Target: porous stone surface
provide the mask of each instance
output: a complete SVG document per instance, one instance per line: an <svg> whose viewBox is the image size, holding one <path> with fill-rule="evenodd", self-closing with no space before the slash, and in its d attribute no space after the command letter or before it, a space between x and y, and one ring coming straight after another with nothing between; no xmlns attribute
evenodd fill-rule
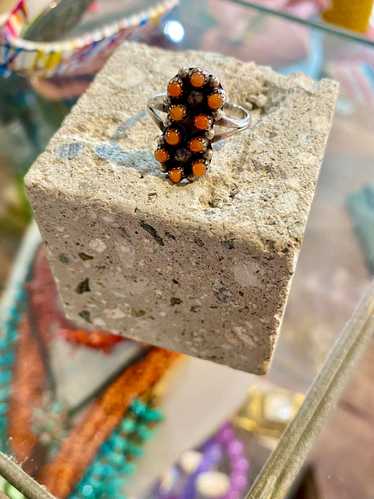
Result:
<svg viewBox="0 0 374 499"><path fill-rule="evenodd" d="M116 331L126 336L254 373L265 373L274 348L303 236L332 119L338 86L331 80L315 82L302 75L281 76L269 69L216 54L189 51L176 53L129 43L118 50L74 108L26 177L26 186L68 317L87 326ZM222 82L230 100L252 109L254 127L227 140L216 150L208 175L189 185L172 186L160 172L152 152L158 130L145 111L148 97L165 90L167 81L183 66L200 66L214 72Z"/></svg>

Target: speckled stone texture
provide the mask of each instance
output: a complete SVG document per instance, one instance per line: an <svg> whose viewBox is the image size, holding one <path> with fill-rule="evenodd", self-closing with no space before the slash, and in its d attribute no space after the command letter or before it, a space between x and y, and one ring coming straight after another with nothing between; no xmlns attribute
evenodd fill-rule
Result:
<svg viewBox="0 0 374 499"><path fill-rule="evenodd" d="M47 247L67 315L85 325L113 330L126 336L261 375L267 371L279 330L296 261L300 248L332 119L337 92L337 84L327 79L317 83L302 75L281 76L269 69L215 54L192 52L173 53L136 44L126 44L117 51L73 110L26 177L26 185L35 215ZM160 133L145 112L148 97L165 89L167 81L182 66L201 66L214 72L222 82L230 99L253 110L254 127L228 140L216 150L208 176L186 186L174 186L164 179L152 154L155 139Z"/></svg>

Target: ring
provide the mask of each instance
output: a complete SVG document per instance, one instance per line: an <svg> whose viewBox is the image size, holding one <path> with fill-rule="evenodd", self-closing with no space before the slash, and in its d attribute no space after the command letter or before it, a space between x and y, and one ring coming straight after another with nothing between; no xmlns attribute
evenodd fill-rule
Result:
<svg viewBox="0 0 374 499"><path fill-rule="evenodd" d="M156 95L149 100L147 106L150 115L162 133L155 150L154 157L161 165L161 170L167 173L168 177L172 183L177 184L184 180L192 181L197 177L205 175L212 158L212 145L246 129L251 125L250 113L244 107L227 102L224 90L220 82L215 76L200 68L196 67L181 70L168 83L166 93ZM166 118L162 117L162 113L166 114Z"/></svg>

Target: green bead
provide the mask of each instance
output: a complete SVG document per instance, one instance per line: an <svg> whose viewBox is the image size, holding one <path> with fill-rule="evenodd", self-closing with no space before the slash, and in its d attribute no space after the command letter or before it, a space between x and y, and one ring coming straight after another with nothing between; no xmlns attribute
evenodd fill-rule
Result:
<svg viewBox="0 0 374 499"><path fill-rule="evenodd" d="M136 457L140 457L144 455L144 450L140 447L134 444L130 443L128 447L128 453L132 456Z"/></svg>
<svg viewBox="0 0 374 499"><path fill-rule="evenodd" d="M6 351L8 349L9 345L9 343L5 337L1 337L0 340L0 351Z"/></svg>
<svg viewBox="0 0 374 499"><path fill-rule="evenodd" d="M7 366L13 364L15 356L14 357L14 352L10 351L8 352L6 352L0 355L0 367L5 366Z"/></svg>
<svg viewBox="0 0 374 499"><path fill-rule="evenodd" d="M108 453L109 455L112 451L112 447L109 441L106 441L101 447L100 453L101 452L105 457Z"/></svg>
<svg viewBox="0 0 374 499"><path fill-rule="evenodd" d="M6 338L7 340L9 345L16 341L18 337L18 332L16 328L11 328L7 331Z"/></svg>
<svg viewBox="0 0 374 499"><path fill-rule="evenodd" d="M17 302L18 301L26 297L26 291L24 287L24 286L23 282L18 288L15 294Z"/></svg>
<svg viewBox="0 0 374 499"><path fill-rule="evenodd" d="M147 408L147 406L141 401L137 399L135 399L132 403L130 408L131 410L136 416L141 417L146 412Z"/></svg>
<svg viewBox="0 0 374 499"><path fill-rule="evenodd" d="M116 499L118 498L121 491L125 484L125 480L124 479L116 478L116 479L109 480L111 481L106 485L106 493L107 495L105 497Z"/></svg>
<svg viewBox="0 0 374 499"><path fill-rule="evenodd" d="M145 425L143 424L139 424L136 429L136 431L139 437L143 440L148 440L152 435L152 430Z"/></svg>
<svg viewBox="0 0 374 499"><path fill-rule="evenodd" d="M10 315L9 313L10 318L18 319L19 315L19 311L18 311L17 307L12 307L10 310Z"/></svg>
<svg viewBox="0 0 374 499"><path fill-rule="evenodd" d="M126 460L124 455L116 452L112 452L107 458L108 460L112 465L117 467L122 466L125 464Z"/></svg>
<svg viewBox="0 0 374 499"><path fill-rule="evenodd" d="M10 388L9 386L5 386L0 388L0 401L3 401L8 399L10 394Z"/></svg>
<svg viewBox="0 0 374 499"><path fill-rule="evenodd" d="M62 412L64 408L63 404L62 403L58 401L54 401L51 405L50 407L50 411L53 413L58 414Z"/></svg>
<svg viewBox="0 0 374 499"><path fill-rule="evenodd" d="M103 476L107 474L109 466L100 462L94 462L90 468L90 472L95 476Z"/></svg>
<svg viewBox="0 0 374 499"><path fill-rule="evenodd" d="M103 483L95 478L90 478L89 483L95 490L96 491L101 488L102 488Z"/></svg>
<svg viewBox="0 0 374 499"><path fill-rule="evenodd" d="M6 415L6 414L8 410L8 405L6 403L2 402L0 404L0 417Z"/></svg>
<svg viewBox="0 0 374 499"><path fill-rule="evenodd" d="M163 421L163 416L161 412L158 410L153 409L149 408L145 414L144 413L143 419L148 422L160 422L162 419Z"/></svg>
<svg viewBox="0 0 374 499"><path fill-rule="evenodd" d="M3 370L5 371L0 371L0 384L10 383L12 376L12 372L9 370Z"/></svg>
<svg viewBox="0 0 374 499"><path fill-rule="evenodd" d="M4 331L4 337L6 337L9 333L10 331L15 330L16 330L19 322L18 316L17 318L9 314L9 315L5 321L3 322L3 326L2 330Z"/></svg>
<svg viewBox="0 0 374 499"><path fill-rule="evenodd" d="M134 420L132 419L127 418L123 420L121 424L121 430L126 433L130 433L134 431L136 425Z"/></svg>
<svg viewBox="0 0 374 499"><path fill-rule="evenodd" d="M94 497L95 491L94 493L94 488L89 484L84 484L81 489L81 493L83 497L87 498L91 498Z"/></svg>
<svg viewBox="0 0 374 499"><path fill-rule="evenodd" d="M124 452L128 447L128 443L126 439L125 438L118 435L116 435L112 442L113 448L118 452Z"/></svg>
<svg viewBox="0 0 374 499"><path fill-rule="evenodd" d="M123 473L128 474L126 475L131 475L135 472L136 468L136 465L132 462L126 462L122 469Z"/></svg>

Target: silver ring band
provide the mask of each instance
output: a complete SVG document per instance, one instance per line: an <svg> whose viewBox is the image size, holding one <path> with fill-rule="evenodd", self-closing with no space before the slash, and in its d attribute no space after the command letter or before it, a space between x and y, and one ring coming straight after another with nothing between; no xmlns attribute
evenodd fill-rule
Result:
<svg viewBox="0 0 374 499"><path fill-rule="evenodd" d="M226 130L215 132L214 138L212 140L212 144L223 140L250 127L251 123L251 117L250 112L241 106L227 101L222 108L221 115L215 122L215 126ZM165 130L166 126L164 120L160 115L160 113L167 113L167 97L166 93L161 93L154 96L148 100L147 105L148 112L155 123L162 132ZM237 117L234 115L240 115Z"/></svg>

